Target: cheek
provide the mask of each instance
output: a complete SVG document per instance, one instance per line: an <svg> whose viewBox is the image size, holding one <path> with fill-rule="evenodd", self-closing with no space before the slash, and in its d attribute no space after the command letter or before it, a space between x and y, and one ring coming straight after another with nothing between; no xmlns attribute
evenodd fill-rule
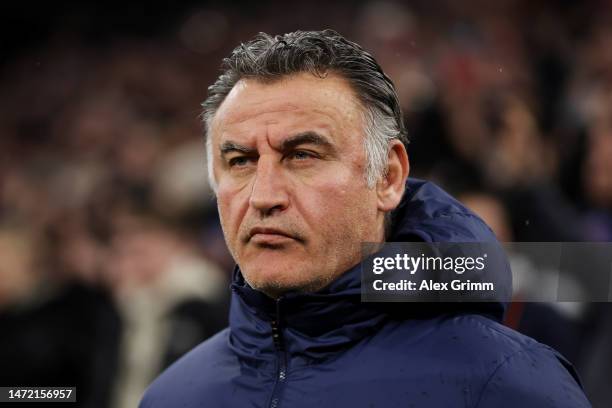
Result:
<svg viewBox="0 0 612 408"><path fill-rule="evenodd" d="M372 227L376 219L376 199L375 190L370 190L365 187L365 183L361 184L361 180L355 180L354 176L343 180L334 179L318 186L317 190L304 191L303 198L311 211L305 210L310 216L309 224L316 230L320 231L329 239L343 239L350 237L363 236L363 230Z"/></svg>
<svg viewBox="0 0 612 408"><path fill-rule="evenodd" d="M242 200L239 192L233 191L219 186L217 193L217 203L220 221L224 234L230 243L233 242L238 232L240 224L246 210L244 203L249 201Z"/></svg>

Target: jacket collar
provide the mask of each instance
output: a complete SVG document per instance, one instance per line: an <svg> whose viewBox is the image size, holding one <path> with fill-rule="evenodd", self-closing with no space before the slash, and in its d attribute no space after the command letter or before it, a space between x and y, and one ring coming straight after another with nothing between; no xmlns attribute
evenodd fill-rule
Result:
<svg viewBox="0 0 612 408"><path fill-rule="evenodd" d="M361 266L356 265L322 290L311 293L290 292L275 300L252 288L245 281L238 267L235 268L232 286L233 295L230 313L230 326L235 337L249 338L258 342L263 354L274 351L274 345L265 338L271 339L271 324L274 320L281 327L283 347L291 355L303 358L307 360L323 358L330 352L334 352L346 345L360 340L364 337L378 330L388 317L376 304L361 303Z"/></svg>

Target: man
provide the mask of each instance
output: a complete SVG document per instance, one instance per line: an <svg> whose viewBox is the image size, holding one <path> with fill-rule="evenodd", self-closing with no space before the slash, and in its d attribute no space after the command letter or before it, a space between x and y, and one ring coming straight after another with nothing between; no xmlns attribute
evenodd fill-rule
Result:
<svg viewBox="0 0 612 408"><path fill-rule="evenodd" d="M204 106L210 179L217 195L219 212L226 241L237 265L233 276L230 327L197 347L172 366L148 388L140 407L373 407L410 406L444 407L589 406L570 364L552 350L497 323L503 313L503 304L474 303L470 310L449 305L361 303L360 280L361 242L393 241L460 242L495 241L492 233L480 219L431 183L407 179L409 167L400 108L393 84L369 53L330 30L318 32L299 32L273 37L263 34L236 48L224 62L225 71L211 88Z"/></svg>

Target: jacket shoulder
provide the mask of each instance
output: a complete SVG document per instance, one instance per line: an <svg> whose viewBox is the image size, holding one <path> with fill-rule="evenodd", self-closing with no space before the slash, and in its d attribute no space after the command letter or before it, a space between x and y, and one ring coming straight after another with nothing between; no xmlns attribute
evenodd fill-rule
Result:
<svg viewBox="0 0 612 408"><path fill-rule="evenodd" d="M492 407L515 407L520 406L525 408L546 406L565 407L591 407L582 390L577 374L569 362L555 350L494 321L480 315L462 315L449 320L447 329L452 336L462 336L455 339L455 349L463 354L462 358L472 360L485 370L480 374L484 384L476 400L476 408Z"/></svg>

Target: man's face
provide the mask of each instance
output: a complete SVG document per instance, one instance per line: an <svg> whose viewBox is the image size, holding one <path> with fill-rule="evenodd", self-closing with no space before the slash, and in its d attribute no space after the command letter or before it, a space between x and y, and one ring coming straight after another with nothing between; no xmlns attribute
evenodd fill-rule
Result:
<svg viewBox="0 0 612 408"><path fill-rule="evenodd" d="M217 112L211 126L213 169L217 185L217 197L221 223L228 246L248 284L274 298L289 290L313 291L322 288L360 260L360 242L378 242L383 240L383 212L378 210L376 190L367 188L364 175L366 160L363 144L364 130L361 106L346 80L331 74L324 79L305 73L269 83L243 79L236 84Z"/></svg>

